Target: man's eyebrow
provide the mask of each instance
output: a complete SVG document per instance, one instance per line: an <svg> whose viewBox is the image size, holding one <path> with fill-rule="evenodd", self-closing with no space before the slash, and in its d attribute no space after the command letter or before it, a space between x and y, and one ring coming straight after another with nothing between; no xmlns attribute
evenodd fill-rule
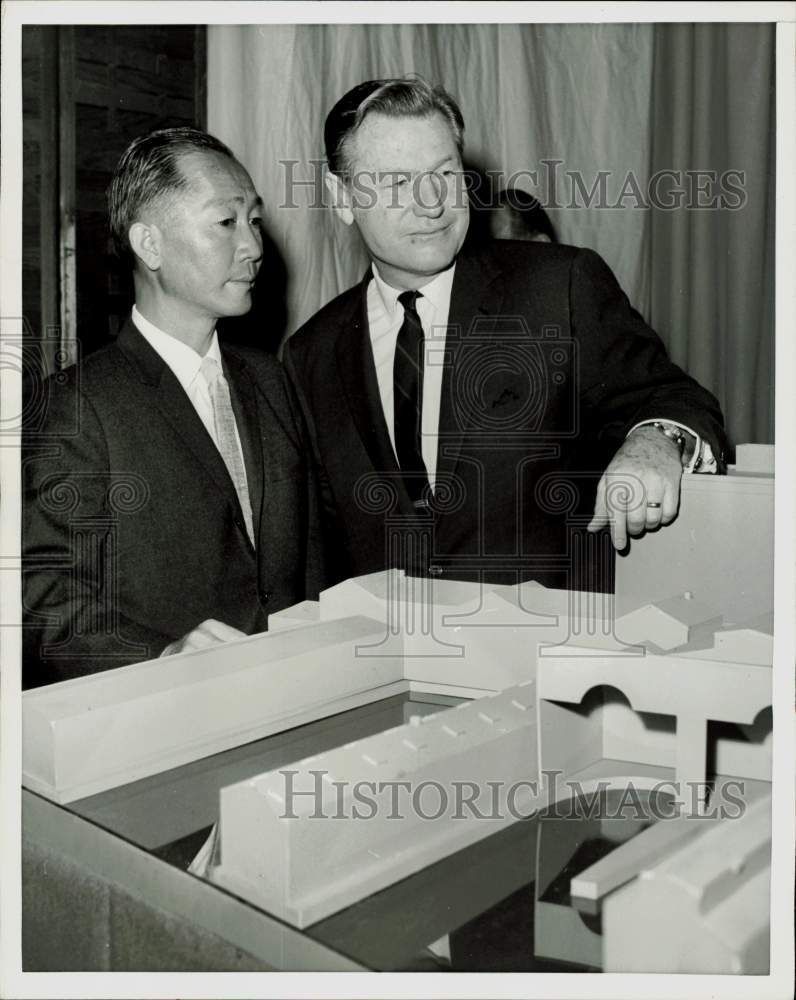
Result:
<svg viewBox="0 0 796 1000"><path fill-rule="evenodd" d="M453 160L454 156L452 154L445 157L439 161L433 166L429 168L429 172L436 171L440 167L446 163Z"/></svg>
<svg viewBox="0 0 796 1000"><path fill-rule="evenodd" d="M453 154L446 156L432 166L424 168L423 170L415 171L409 168L401 168L389 170L379 171L377 175L379 179L387 179L394 177L410 176L414 173L425 174L433 173L445 164L454 160Z"/></svg>
<svg viewBox="0 0 796 1000"><path fill-rule="evenodd" d="M210 198L201 207L204 209L217 206L222 206L227 205L232 202L237 203L245 203L246 199L241 195L232 195L234 196ZM253 202L253 207L263 207L263 200L261 196L257 195Z"/></svg>

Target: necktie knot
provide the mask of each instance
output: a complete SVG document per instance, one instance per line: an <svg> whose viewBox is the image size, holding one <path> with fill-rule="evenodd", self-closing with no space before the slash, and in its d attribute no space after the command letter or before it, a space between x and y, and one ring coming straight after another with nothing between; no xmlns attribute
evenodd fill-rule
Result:
<svg viewBox="0 0 796 1000"><path fill-rule="evenodd" d="M416 308L416 301L423 295L417 290L407 290L398 295L398 300L401 304L405 313L412 315L419 320Z"/></svg>
<svg viewBox="0 0 796 1000"><path fill-rule="evenodd" d="M208 386L212 387L217 379L221 374L221 368L217 360L212 357L206 356L201 362L200 371Z"/></svg>

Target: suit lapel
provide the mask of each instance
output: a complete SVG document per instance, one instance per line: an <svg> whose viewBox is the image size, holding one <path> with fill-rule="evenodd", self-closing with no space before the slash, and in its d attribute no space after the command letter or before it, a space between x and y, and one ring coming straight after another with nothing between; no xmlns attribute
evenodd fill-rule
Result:
<svg viewBox="0 0 796 1000"><path fill-rule="evenodd" d="M122 329L117 340L117 346L130 363L141 383L148 387L149 397L156 408L204 469L210 479L227 499L240 511L240 506L236 491L220 453L202 423L188 396L168 366L135 327L129 319Z"/></svg>
<svg viewBox="0 0 796 1000"><path fill-rule="evenodd" d="M451 295L446 342L446 363L443 373L440 409L437 479L453 475L458 461L465 435L471 426L474 415L473 408L463 405L465 399L464 382L472 383L472 374L466 371L467 347L480 339L475 324L481 316L498 316L504 295L501 284L497 279L501 272L487 252L474 253L463 250L457 261Z"/></svg>
<svg viewBox="0 0 796 1000"><path fill-rule="evenodd" d="M463 250L457 261L451 296L446 343L447 362L443 374L440 409L437 480L454 474L463 441L475 415L461 406L462 388L458 378L466 361L466 346L479 338L472 325L478 316L499 316L504 293L498 278L501 272L487 252L470 252ZM410 515L415 511L406 492L390 440L380 398L367 321L367 287L372 275L369 270L362 283L360 293L343 323L342 332L336 347L338 369L344 387L349 408L374 468L387 474L397 485L401 507Z"/></svg>
<svg viewBox="0 0 796 1000"><path fill-rule="evenodd" d="M413 511L410 499L405 490L388 432L381 401L369 333L367 314L367 288L372 275L369 270L362 283L360 292L349 314L344 318L341 333L336 345L336 357L339 374L345 391L346 401L365 448L375 469L388 475L397 487L401 505L408 513Z"/></svg>

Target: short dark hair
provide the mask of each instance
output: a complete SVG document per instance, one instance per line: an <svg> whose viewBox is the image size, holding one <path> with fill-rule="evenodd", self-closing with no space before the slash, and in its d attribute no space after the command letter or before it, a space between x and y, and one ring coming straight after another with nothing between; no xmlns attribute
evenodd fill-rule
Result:
<svg viewBox="0 0 796 1000"><path fill-rule="evenodd" d="M129 228L137 219L142 208L163 196L186 188L188 183L179 165L180 158L186 154L197 151L213 151L236 159L231 150L217 138L201 130L189 127L176 127L157 130L132 141L120 158L107 192L111 232L116 253L124 260L134 264L135 257L129 242Z"/></svg>
<svg viewBox="0 0 796 1000"><path fill-rule="evenodd" d="M506 207L514 211L521 220L529 235L535 235L540 234L548 237L551 242L557 242L556 232L548 215L538 199L521 188L513 186L501 189L496 196L495 208Z"/></svg>
<svg viewBox="0 0 796 1000"><path fill-rule="evenodd" d="M450 126L460 155L463 148L464 121L460 109L452 96L442 86L433 86L418 76L367 81L356 86L338 101L327 116L324 131L325 148L329 168L334 174L345 175L351 167L345 150L348 142L362 124L368 113L378 113L391 117L424 117L436 113L442 114Z"/></svg>

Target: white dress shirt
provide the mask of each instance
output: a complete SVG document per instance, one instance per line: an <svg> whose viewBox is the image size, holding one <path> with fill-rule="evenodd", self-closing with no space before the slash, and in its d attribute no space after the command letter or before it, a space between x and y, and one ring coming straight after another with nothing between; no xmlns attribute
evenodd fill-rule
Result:
<svg viewBox="0 0 796 1000"><path fill-rule="evenodd" d="M144 317L134 304L132 311L132 321L142 335L173 373L186 393L210 437L218 448L213 408L208 385L200 370L204 358L186 344L161 330ZM205 356L215 359L223 369L221 355L216 331L214 330L210 347ZM236 441L245 472L245 464L237 425L235 431Z"/></svg>
<svg viewBox="0 0 796 1000"><path fill-rule="evenodd" d="M452 267L434 277L431 282L419 289L421 295L416 302L416 308L423 328L425 341L422 410L422 435L421 448L430 486L434 490L437 465L439 423L444 354L452 288L456 263ZM404 311L397 298L403 291L387 284L379 273L376 263L371 263L374 276L367 289L367 306L369 331L381 402L391 443L395 452L393 388L393 367L398 333L403 323ZM697 439L694 454L684 472L716 473L717 465L709 444L703 441L688 427L661 416L657 421L676 425ZM654 423L652 418L635 425L629 433L638 427Z"/></svg>
<svg viewBox="0 0 796 1000"><path fill-rule="evenodd" d="M430 486L434 490L437 464L439 424L444 355L452 285L455 269L455 265L434 277L431 282L419 289L421 297L416 300L416 308L423 328L425 341L422 410L422 435L421 448ZM403 323L404 309L397 300L403 290L394 288L385 282L373 263L374 280L370 282L367 291L367 304L369 331L381 401L391 443L395 451L393 385L393 367L398 333Z"/></svg>

